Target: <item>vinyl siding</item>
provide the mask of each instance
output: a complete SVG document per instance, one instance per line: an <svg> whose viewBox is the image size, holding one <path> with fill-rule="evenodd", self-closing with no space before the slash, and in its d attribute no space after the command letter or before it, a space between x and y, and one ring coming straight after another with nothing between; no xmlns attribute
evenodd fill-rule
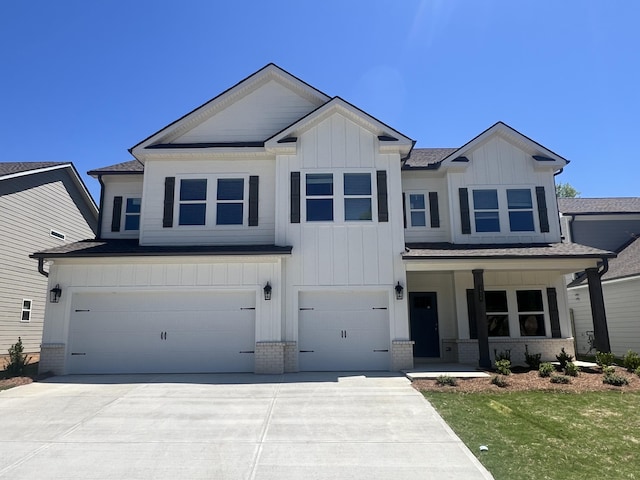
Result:
<svg viewBox="0 0 640 480"><path fill-rule="evenodd" d="M76 202L83 202L66 172L59 170L49 172L20 177L0 182L0 260L0 352L4 353L21 336L26 352L38 352L40 347L45 306L47 301L47 279L37 271L38 261L28 257L37 251L88 238L93 238L94 232L78 209ZM32 299L33 308L30 322L21 322L22 299ZM51 229L66 234L65 241L49 235Z"/></svg>
<svg viewBox="0 0 640 480"><path fill-rule="evenodd" d="M426 172L413 171L402 171L402 188L406 195L406 207L407 227L404 234L406 242L451 242L451 217L446 179L441 176L435 178L430 174ZM423 194L425 198L426 216L426 227L411 227L409 196L412 193ZM436 192L438 195L440 226L436 228L430 227L430 219L429 200L428 196L429 192Z"/></svg>
<svg viewBox="0 0 640 480"><path fill-rule="evenodd" d="M143 193L143 175L117 175L112 177L107 176L103 177L105 191L103 208L101 237L106 239L111 238L138 238L140 231L125 231L124 226L126 198L141 198ZM123 200L121 227L119 232L111 232L111 224L113 213L113 205L115 196L122 196Z"/></svg>

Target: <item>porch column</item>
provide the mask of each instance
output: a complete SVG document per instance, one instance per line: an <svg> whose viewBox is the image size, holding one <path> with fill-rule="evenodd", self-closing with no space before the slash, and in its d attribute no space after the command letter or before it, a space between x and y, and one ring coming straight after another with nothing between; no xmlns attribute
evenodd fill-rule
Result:
<svg viewBox="0 0 640 480"><path fill-rule="evenodd" d="M474 285L474 303L476 316L478 345L479 353L479 366L487 369L491 368L491 365L489 349L488 330L484 286L483 269L472 270Z"/></svg>
<svg viewBox="0 0 640 480"><path fill-rule="evenodd" d="M606 316L604 300L602 288L601 278L597 268L587 268L586 270L590 300L594 331L594 341L596 350L602 352L611 352Z"/></svg>

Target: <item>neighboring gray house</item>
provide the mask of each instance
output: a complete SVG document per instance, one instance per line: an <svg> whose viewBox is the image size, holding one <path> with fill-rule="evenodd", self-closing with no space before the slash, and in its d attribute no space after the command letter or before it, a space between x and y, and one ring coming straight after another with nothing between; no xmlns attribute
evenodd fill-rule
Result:
<svg viewBox="0 0 640 480"><path fill-rule="evenodd" d="M98 214L96 205L72 163L48 162L9 162L0 164L0 283L0 355L7 354L7 349L21 337L26 352L35 353L40 352L45 305L47 298L47 278L38 271L39 261L28 257L35 250L54 247L94 236L96 231Z"/></svg>
<svg viewBox="0 0 640 480"><path fill-rule="evenodd" d="M565 238L569 241L616 252L618 256L608 262L607 267L603 266L602 281L611 351L618 355L623 355L629 350L640 351L640 197L626 198L559 198L559 209L561 213L561 224ZM590 341L594 329L591 314L588 288L586 278L583 274L579 274L569 284L569 305L573 314L577 352L582 353L595 353Z"/></svg>

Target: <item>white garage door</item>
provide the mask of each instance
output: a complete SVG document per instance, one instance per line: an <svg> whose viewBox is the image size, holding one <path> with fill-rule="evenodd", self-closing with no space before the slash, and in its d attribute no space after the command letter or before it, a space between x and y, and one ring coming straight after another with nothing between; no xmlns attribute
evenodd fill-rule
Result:
<svg viewBox="0 0 640 480"><path fill-rule="evenodd" d="M68 373L176 373L199 372L252 372L254 368L255 326L255 292L227 292L223 293L197 292L172 293L139 292L135 293L85 293L73 295L69 330Z"/></svg>
<svg viewBox="0 0 640 480"><path fill-rule="evenodd" d="M302 371L388 370L390 366L389 347L390 339L388 307L388 294L384 292L301 292L299 300L299 366Z"/></svg>

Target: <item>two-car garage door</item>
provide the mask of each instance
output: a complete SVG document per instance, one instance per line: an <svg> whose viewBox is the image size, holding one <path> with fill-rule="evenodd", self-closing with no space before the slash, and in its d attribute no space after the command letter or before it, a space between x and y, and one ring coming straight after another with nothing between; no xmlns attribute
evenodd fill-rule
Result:
<svg viewBox="0 0 640 480"><path fill-rule="evenodd" d="M256 297L254 292L139 292L121 293L80 293L73 296L69 329L68 373L155 373L188 372L252 372L254 368L255 326L255 307Z"/></svg>

